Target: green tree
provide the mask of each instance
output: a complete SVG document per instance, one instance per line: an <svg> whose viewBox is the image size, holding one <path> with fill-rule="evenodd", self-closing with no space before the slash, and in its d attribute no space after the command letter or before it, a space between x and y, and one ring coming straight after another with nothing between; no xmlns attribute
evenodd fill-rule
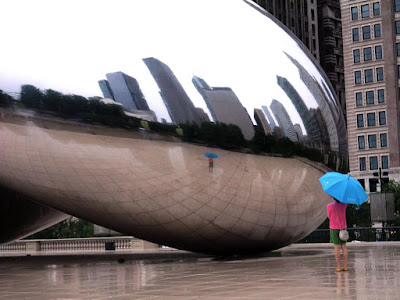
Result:
<svg viewBox="0 0 400 300"><path fill-rule="evenodd" d="M397 182L393 180L390 180L388 184L388 185L385 186L384 191L385 192L390 192L394 194L395 217L395 220L391 222L388 222L388 225L396 226L400 226L400 183Z"/></svg>
<svg viewBox="0 0 400 300"><path fill-rule="evenodd" d="M63 95L61 101L60 109L60 113L64 114L64 115L72 117L77 115L79 113L87 112L88 110L87 106L88 102L86 98L82 96L76 95Z"/></svg>
<svg viewBox="0 0 400 300"><path fill-rule="evenodd" d="M52 239L73 238L82 238L93 237L93 233L94 227L93 223L73 217L70 218L52 226L37 233L26 238L27 239Z"/></svg>
<svg viewBox="0 0 400 300"><path fill-rule="evenodd" d="M371 227L372 224L371 219L371 215L370 204L366 202L365 201L357 210L357 205L353 205L349 204L347 207L346 213L347 221L347 226L350 227Z"/></svg>
<svg viewBox="0 0 400 300"><path fill-rule="evenodd" d="M61 103L63 98L63 94L57 91L55 91L51 89L47 89L44 94L43 97L43 109L58 112L60 112L61 108Z"/></svg>
<svg viewBox="0 0 400 300"><path fill-rule="evenodd" d="M29 108L36 108L41 109L43 104L43 93L36 87L32 85L22 85L21 87L20 100L22 104Z"/></svg>
<svg viewBox="0 0 400 300"><path fill-rule="evenodd" d="M13 100L13 98L4 92L0 88L0 107L3 106L3 107L7 107L11 105Z"/></svg>

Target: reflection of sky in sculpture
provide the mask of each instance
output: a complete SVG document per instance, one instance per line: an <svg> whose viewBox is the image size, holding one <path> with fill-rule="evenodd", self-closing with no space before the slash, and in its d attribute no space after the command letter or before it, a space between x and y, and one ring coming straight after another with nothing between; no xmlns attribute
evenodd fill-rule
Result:
<svg viewBox="0 0 400 300"><path fill-rule="evenodd" d="M306 129L297 110L287 95L277 83L277 76L287 79L301 96L308 108L319 108L312 92L302 80L297 63L304 67L311 76L324 85L322 90L326 97L328 91L318 70L293 39L271 20L241 0L205 0L198 2L184 0L134 1L119 1L110 5L108 1L51 1L41 0L36 1L2 1L0 8L4 13L0 21L0 28L9 28L0 34L3 41L7 41L7 47L0 48L0 89L18 92L20 84L32 84L42 89L50 88L66 93L80 94L87 97L102 95L97 81L105 78L106 73L121 71L137 79L150 108L156 112L159 121L163 118L171 120L159 94L159 88L142 59L148 57L156 58L168 66L182 85L196 108L200 107L209 112L205 102L192 83L193 75L201 77L212 87L230 87L240 100L253 121L253 108L270 107L273 98L284 104L293 124L299 124L306 135ZM151 10L151 14L143 14L147 10Z"/></svg>

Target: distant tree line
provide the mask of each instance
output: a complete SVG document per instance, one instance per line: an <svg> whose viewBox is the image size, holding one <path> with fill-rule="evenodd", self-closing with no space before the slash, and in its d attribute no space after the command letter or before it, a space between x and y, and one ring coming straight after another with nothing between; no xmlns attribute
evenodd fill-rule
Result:
<svg viewBox="0 0 400 300"><path fill-rule="evenodd" d="M0 88L0 107L8 107L13 103L14 99L9 95L2 90Z"/></svg>
<svg viewBox="0 0 400 300"><path fill-rule="evenodd" d="M73 217L70 218L54 225L41 231L30 236L24 239L51 239L74 238L86 238L93 237L94 231L94 227L93 223Z"/></svg>

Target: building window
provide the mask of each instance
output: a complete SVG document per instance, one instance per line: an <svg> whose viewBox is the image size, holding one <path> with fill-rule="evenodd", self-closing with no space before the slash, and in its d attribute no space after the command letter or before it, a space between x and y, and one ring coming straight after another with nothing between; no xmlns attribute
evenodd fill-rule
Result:
<svg viewBox="0 0 400 300"><path fill-rule="evenodd" d="M370 27L369 25L367 26L363 26L362 29L363 36L363 40L366 40L371 38L371 34Z"/></svg>
<svg viewBox="0 0 400 300"><path fill-rule="evenodd" d="M384 89L380 89L377 91L378 95L378 103L384 103L385 99L384 98Z"/></svg>
<svg viewBox="0 0 400 300"><path fill-rule="evenodd" d="M367 3L366 5L362 5L361 8L361 14L362 18L366 18L369 17L369 6Z"/></svg>
<svg viewBox="0 0 400 300"><path fill-rule="evenodd" d="M381 25L379 24L375 24L374 27L374 37L376 38L381 37Z"/></svg>
<svg viewBox="0 0 400 300"><path fill-rule="evenodd" d="M400 56L400 43L396 43L397 52L397 56Z"/></svg>
<svg viewBox="0 0 400 300"><path fill-rule="evenodd" d="M367 113L367 125L370 126L374 126L376 125L375 120L375 113Z"/></svg>
<svg viewBox="0 0 400 300"><path fill-rule="evenodd" d="M359 128L364 127L363 114L357 114L357 127Z"/></svg>
<svg viewBox="0 0 400 300"><path fill-rule="evenodd" d="M368 144L369 148L376 148L376 136L375 134L373 135L368 135Z"/></svg>
<svg viewBox="0 0 400 300"><path fill-rule="evenodd" d="M380 133L380 146L383 147L387 147L387 135L386 133L382 133L381 135Z"/></svg>
<svg viewBox="0 0 400 300"><path fill-rule="evenodd" d="M355 63L359 63L360 61L360 49L356 49L354 50L353 51L353 62Z"/></svg>
<svg viewBox="0 0 400 300"><path fill-rule="evenodd" d="M370 47L366 47L368 48L364 48L363 51L364 57L364 61L368 61L372 60L372 48Z"/></svg>
<svg viewBox="0 0 400 300"><path fill-rule="evenodd" d="M369 180L368 178L369 184L369 192L377 192L377 185L379 180L375 178L370 178Z"/></svg>
<svg viewBox="0 0 400 300"><path fill-rule="evenodd" d="M395 23L396 29L396 34L400 34L400 21L396 21Z"/></svg>
<svg viewBox="0 0 400 300"><path fill-rule="evenodd" d="M354 72L355 84L361 84L361 71L356 71Z"/></svg>
<svg viewBox="0 0 400 300"><path fill-rule="evenodd" d="M374 4L373 2L373 15L375 16L380 15L380 4L379 2L375 2Z"/></svg>
<svg viewBox="0 0 400 300"><path fill-rule="evenodd" d="M360 61L360 51L359 49L355 49L354 51L353 49L353 57L354 63L359 63Z"/></svg>
<svg viewBox="0 0 400 300"><path fill-rule="evenodd" d="M376 71L377 81L383 81L383 67L378 67L380 68L376 68Z"/></svg>
<svg viewBox="0 0 400 300"><path fill-rule="evenodd" d="M365 149L365 140L364 136L358 136L358 148L361 149Z"/></svg>
<svg viewBox="0 0 400 300"><path fill-rule="evenodd" d="M366 94L366 104L374 104L374 91L367 91Z"/></svg>
<svg viewBox="0 0 400 300"><path fill-rule="evenodd" d="M362 94L361 92L357 92L355 96L356 96L356 106L362 106L363 102L362 104Z"/></svg>
<svg viewBox="0 0 400 300"><path fill-rule="evenodd" d="M395 3L395 11L398 12L400 11L400 0L396 0L394 1Z"/></svg>
<svg viewBox="0 0 400 300"><path fill-rule="evenodd" d="M352 35L353 41L359 41L359 32L358 28L353 28L352 31Z"/></svg>
<svg viewBox="0 0 400 300"><path fill-rule="evenodd" d="M365 171L366 169L366 158L364 157L360 157L359 160L359 167L360 171Z"/></svg>
<svg viewBox="0 0 400 300"><path fill-rule="evenodd" d="M315 18L315 14L314 9L311 9L311 18L314 22Z"/></svg>
<svg viewBox="0 0 400 300"><path fill-rule="evenodd" d="M373 73L372 69L366 69L364 72L365 79L365 83L368 83L373 82Z"/></svg>
<svg viewBox="0 0 400 300"><path fill-rule="evenodd" d="M385 111L380 111L379 114L379 125L386 125L386 115Z"/></svg>
<svg viewBox="0 0 400 300"><path fill-rule="evenodd" d="M378 59L382 59L382 46L380 45L376 46L375 47L375 58Z"/></svg>
<svg viewBox="0 0 400 300"><path fill-rule="evenodd" d="M356 7L351 7L351 12L352 20L357 20L358 18L358 8Z"/></svg>
<svg viewBox="0 0 400 300"><path fill-rule="evenodd" d="M398 69L398 78L400 78L400 65L397 65Z"/></svg>
<svg viewBox="0 0 400 300"><path fill-rule="evenodd" d="M381 156L381 163L382 169L388 169L388 156L384 155L386 156Z"/></svg>
<svg viewBox="0 0 400 300"><path fill-rule="evenodd" d="M378 161L377 156L373 156L369 158L370 162L370 170L374 170L378 169Z"/></svg>

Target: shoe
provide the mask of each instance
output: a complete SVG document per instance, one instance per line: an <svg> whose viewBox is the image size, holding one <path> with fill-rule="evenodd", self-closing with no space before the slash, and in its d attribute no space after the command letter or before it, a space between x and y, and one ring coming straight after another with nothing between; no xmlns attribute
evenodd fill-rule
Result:
<svg viewBox="0 0 400 300"><path fill-rule="evenodd" d="M342 268L337 268L336 267L335 272L339 272L343 270Z"/></svg>
<svg viewBox="0 0 400 300"><path fill-rule="evenodd" d="M342 268L342 271L348 271L348 268Z"/></svg>

